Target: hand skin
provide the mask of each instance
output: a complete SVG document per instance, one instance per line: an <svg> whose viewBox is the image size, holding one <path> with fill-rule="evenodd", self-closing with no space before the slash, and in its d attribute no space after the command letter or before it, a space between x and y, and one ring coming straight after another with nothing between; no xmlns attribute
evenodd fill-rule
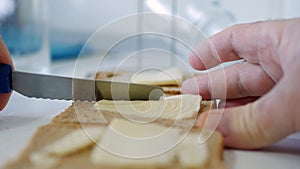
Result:
<svg viewBox="0 0 300 169"><path fill-rule="evenodd" d="M10 54L8 50L1 37L0 35L0 63L3 63L13 65L12 60L10 56ZM12 92L11 92L7 94L3 93L0 93L0 111L2 111L7 104L10 96Z"/></svg>
<svg viewBox="0 0 300 169"><path fill-rule="evenodd" d="M244 61L216 71L186 80L183 84L182 89L183 93L196 94L202 95L204 99L220 98L227 101L222 103L226 108L222 110L211 110L200 115L197 125L204 127L204 124L211 126L215 125L217 130L223 134L225 145L229 147L245 149L254 149L270 145L282 139L290 134L300 131L300 66L300 17L295 19L258 22L247 24L242 24L233 26L215 35L199 45L190 56L190 63L192 67L198 70L205 70L218 65L224 62L242 59L246 59ZM221 117L220 121L207 117L215 115ZM222 87L226 92L226 99L222 93Z"/></svg>

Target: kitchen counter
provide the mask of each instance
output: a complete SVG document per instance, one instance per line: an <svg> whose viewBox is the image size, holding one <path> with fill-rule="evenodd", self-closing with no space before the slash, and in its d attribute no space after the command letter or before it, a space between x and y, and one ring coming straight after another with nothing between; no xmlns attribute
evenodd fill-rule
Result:
<svg viewBox="0 0 300 169"><path fill-rule="evenodd" d="M43 99L27 98L17 93L13 93L8 105L0 114L0 168L8 161L14 159L28 143L35 131L37 127L48 123L55 116L71 105L72 101L64 101ZM247 151L231 149L226 149L224 153L224 158L227 168L232 169L264 169L268 168L275 169L295 169L300 167L300 133L288 137L280 142L264 149L252 151ZM50 73L68 76L72 76L74 64L76 63L72 61L70 62L64 62L52 65ZM95 70L86 70L82 72L81 76ZM86 63L91 63L94 59L86 59Z"/></svg>

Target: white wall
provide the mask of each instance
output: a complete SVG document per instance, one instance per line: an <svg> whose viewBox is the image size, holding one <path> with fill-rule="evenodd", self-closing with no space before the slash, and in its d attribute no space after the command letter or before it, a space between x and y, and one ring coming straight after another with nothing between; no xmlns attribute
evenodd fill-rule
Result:
<svg viewBox="0 0 300 169"><path fill-rule="evenodd" d="M63 40L70 38L72 41L79 41L84 40L99 28L118 18L133 14L138 11L138 7L137 3L142 0L50 0L48 2L50 15L49 19L50 25L50 30L61 31L63 32L64 37L58 37ZM233 14L236 19L236 23L249 22L280 18L286 18L300 16L300 0L219 0L222 6ZM194 0L199 6L199 8L204 7L200 5L204 1L213 1L211 0ZM188 3L188 0L178 0L181 7L183 6L182 3ZM109 31L109 36L115 35L118 32ZM165 0L160 0L167 4ZM82 37L78 36L83 33ZM170 2L171 0L166 1Z"/></svg>
<svg viewBox="0 0 300 169"><path fill-rule="evenodd" d="M136 13L137 9L137 3L139 0L73 0L50 0L49 2L51 26L55 28L79 30L93 30L98 27L115 19L129 14ZM237 22L248 22L262 20L280 18L286 18L300 16L300 0L219 0L224 7L233 13L237 19ZM198 2L202 0L194 0Z"/></svg>
<svg viewBox="0 0 300 169"><path fill-rule="evenodd" d="M76 32L84 30L89 32L93 32L102 26L114 20L127 15L131 13L136 12L136 6L137 0L51 0L48 2L49 6L49 20L51 28L56 29L66 29L63 31L72 31Z"/></svg>
<svg viewBox="0 0 300 169"><path fill-rule="evenodd" d="M282 18L287 18L300 16L300 1L298 0L220 0L222 5L227 9L231 11L236 17L238 22L250 22L260 20L264 20Z"/></svg>
<svg viewBox="0 0 300 169"><path fill-rule="evenodd" d="M285 2L284 7L284 16L289 18L292 17L299 17L300 15L300 1L298 0L281 0Z"/></svg>

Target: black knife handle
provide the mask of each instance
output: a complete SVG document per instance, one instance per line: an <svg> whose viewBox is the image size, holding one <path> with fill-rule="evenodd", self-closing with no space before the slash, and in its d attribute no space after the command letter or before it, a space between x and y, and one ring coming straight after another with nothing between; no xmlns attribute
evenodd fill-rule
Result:
<svg viewBox="0 0 300 169"><path fill-rule="evenodd" d="M0 63L0 93L9 93L12 89L12 66L7 64Z"/></svg>

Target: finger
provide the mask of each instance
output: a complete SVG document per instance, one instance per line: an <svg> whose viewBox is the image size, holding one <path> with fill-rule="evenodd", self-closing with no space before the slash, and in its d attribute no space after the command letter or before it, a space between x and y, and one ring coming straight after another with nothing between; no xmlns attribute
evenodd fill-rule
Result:
<svg viewBox="0 0 300 169"><path fill-rule="evenodd" d="M267 51L265 45L273 45L271 41L277 38L271 35L270 25L266 22L255 22L257 23L235 25L213 36L199 45L190 55L189 59L191 64L195 69L202 70L208 69L218 65L223 62L236 60L241 59L245 59L252 63L258 63L259 61L258 56L263 55L266 59L271 52Z"/></svg>
<svg viewBox="0 0 300 169"><path fill-rule="evenodd" d="M222 69L211 72L207 74L198 76L194 78L186 80L182 86L182 92L189 94L199 94L205 99L218 98L225 99L229 99L242 98L250 96L260 96L264 94L270 90L275 84L275 83L266 73L259 65L253 64L246 62L241 62Z"/></svg>
<svg viewBox="0 0 300 169"><path fill-rule="evenodd" d="M222 110L213 110L209 112L206 112L200 116L198 125L204 128L216 129L222 133L224 137L224 141L226 146L230 147L248 149L260 148L274 143L282 139L290 134L300 130L300 121L299 106L298 102L300 98L300 94L298 90L295 91L296 85L300 86L300 81L295 79L290 78L289 81L280 82L275 88L263 97L253 103L238 107L230 108ZM291 82L296 83L289 88L286 86Z"/></svg>
<svg viewBox="0 0 300 169"><path fill-rule="evenodd" d="M12 65L12 60L10 56L9 52L1 37L0 38L0 63L3 63ZM11 94L11 92L7 94L1 93L0 94L0 111L3 110L3 109L6 105L8 101Z"/></svg>
<svg viewBox="0 0 300 169"><path fill-rule="evenodd" d="M189 61L192 67L198 70L205 70L215 66L218 65L223 62L241 59L232 49L231 44L231 35L233 32L233 28L229 28L213 36L207 40L198 45L189 56Z"/></svg>
<svg viewBox="0 0 300 169"><path fill-rule="evenodd" d="M245 105L249 103L251 103L257 100L260 97L244 97L246 98L235 99L225 100L220 102L219 105L220 108L227 108L240 106Z"/></svg>
<svg viewBox="0 0 300 169"><path fill-rule="evenodd" d="M10 97L12 92L11 92L7 94L0 93L0 111L2 111L4 109L8 102L9 98Z"/></svg>

